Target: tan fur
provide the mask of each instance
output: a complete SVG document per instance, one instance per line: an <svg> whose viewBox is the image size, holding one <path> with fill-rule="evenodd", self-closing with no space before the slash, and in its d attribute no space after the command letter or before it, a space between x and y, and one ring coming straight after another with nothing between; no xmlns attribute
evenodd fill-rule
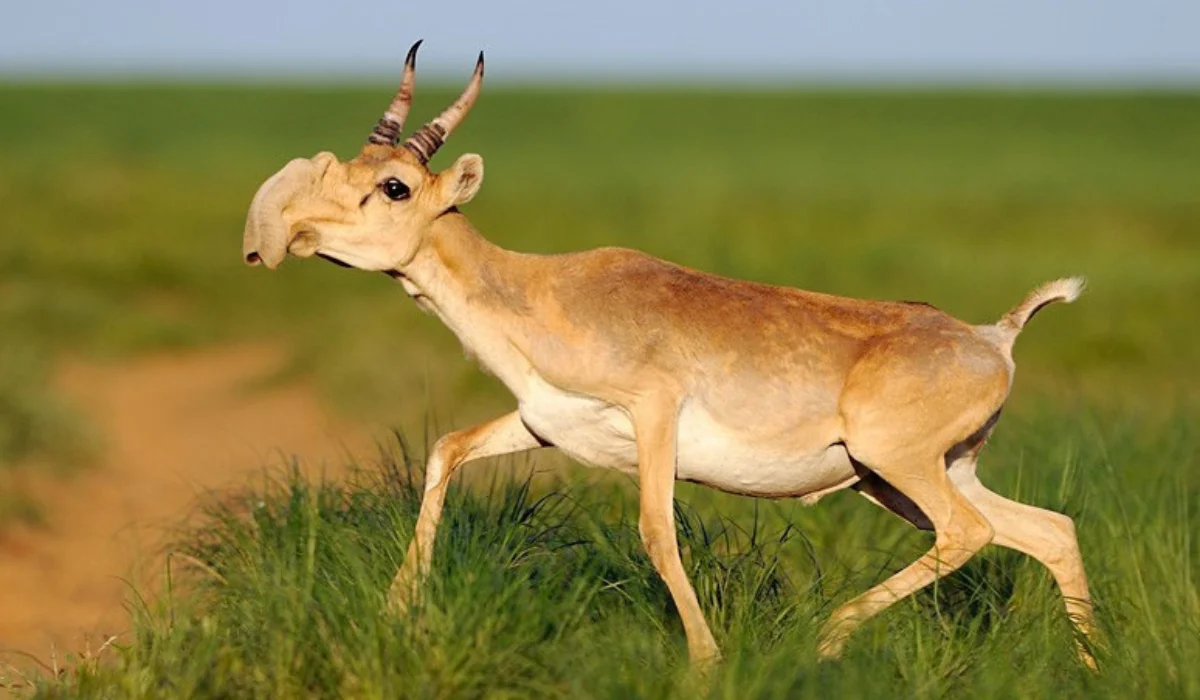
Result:
<svg viewBox="0 0 1200 700"><path fill-rule="evenodd" d="M1013 382L1012 341L1032 313L1049 301L1072 301L1082 288L1079 280L1061 280L1041 287L995 325L972 326L925 304L858 300L720 277L672 264L632 250L608 249L549 256L514 253L485 241L457 209L476 194L484 172L479 156L464 156L445 172L434 175L407 149L369 144L353 161L341 163L328 153L292 165L265 183L248 216L243 253L251 264L279 265L288 250L299 256L321 255L355 267L387 273L458 336L469 353L513 391L519 410L489 424L451 434L437 444L428 464L426 494L407 559L392 588L392 602L403 608L416 593L428 567L448 480L461 463L550 444L587 463L635 472L643 486L639 527L651 560L667 584L683 619L692 658L701 664L717 658L718 650L680 561L672 513L673 484L678 477L753 496L816 498L848 486L936 532L936 545L917 562L837 610L822 634L821 654L836 657L852 630L878 611L962 565L989 541L1030 553L1051 568L1082 633L1092 628L1086 580L1069 518L1005 500L983 488L974 477L974 456L982 446ZM411 188L410 199L390 202L379 186L393 176Z"/></svg>

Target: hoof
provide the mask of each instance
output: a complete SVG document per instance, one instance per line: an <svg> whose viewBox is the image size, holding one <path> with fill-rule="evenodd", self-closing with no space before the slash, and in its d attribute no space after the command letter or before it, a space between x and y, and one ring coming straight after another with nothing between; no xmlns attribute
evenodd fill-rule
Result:
<svg viewBox="0 0 1200 700"><path fill-rule="evenodd" d="M822 633L817 649L819 662L835 661L840 659L843 653L846 641L846 635L828 630Z"/></svg>
<svg viewBox="0 0 1200 700"><path fill-rule="evenodd" d="M689 645L689 660L691 668L702 674L706 674L721 663L722 655L714 640L710 638L704 642L694 645Z"/></svg>
<svg viewBox="0 0 1200 700"><path fill-rule="evenodd" d="M1080 662L1092 672L1099 673L1099 668L1094 656L1087 646L1081 643L1077 643L1077 651Z"/></svg>
<svg viewBox="0 0 1200 700"><path fill-rule="evenodd" d="M404 615L411 609L418 598L417 588L409 582L397 578L390 588L387 600L387 607L390 612L396 615Z"/></svg>

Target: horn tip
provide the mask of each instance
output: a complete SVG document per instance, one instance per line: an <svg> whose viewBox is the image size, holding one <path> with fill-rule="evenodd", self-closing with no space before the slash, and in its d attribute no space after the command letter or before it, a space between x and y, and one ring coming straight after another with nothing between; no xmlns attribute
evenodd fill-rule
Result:
<svg viewBox="0 0 1200 700"><path fill-rule="evenodd" d="M415 62L417 53L424 40L419 38L411 47L408 52L405 63L410 66L415 66Z"/></svg>
<svg viewBox="0 0 1200 700"><path fill-rule="evenodd" d="M481 49L478 56L476 66L476 72L482 75L484 71L484 53Z"/></svg>

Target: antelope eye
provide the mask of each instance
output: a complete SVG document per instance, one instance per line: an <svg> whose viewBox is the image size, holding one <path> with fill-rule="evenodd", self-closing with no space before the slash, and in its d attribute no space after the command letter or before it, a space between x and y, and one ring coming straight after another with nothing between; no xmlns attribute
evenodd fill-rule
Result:
<svg viewBox="0 0 1200 700"><path fill-rule="evenodd" d="M410 188L398 179L393 177L382 182L380 186L385 196L394 201L399 201L410 197Z"/></svg>

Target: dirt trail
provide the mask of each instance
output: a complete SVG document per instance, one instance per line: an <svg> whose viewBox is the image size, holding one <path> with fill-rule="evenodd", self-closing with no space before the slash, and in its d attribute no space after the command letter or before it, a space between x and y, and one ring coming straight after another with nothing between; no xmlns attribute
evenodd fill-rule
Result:
<svg viewBox="0 0 1200 700"><path fill-rule="evenodd" d="M63 368L58 379L60 390L85 411L104 437L103 455L95 467L61 478L33 476L27 486L44 510L46 526L10 528L0 532L0 649L19 649L46 660L54 647L59 657L96 646L109 635L127 632L129 625L124 603L130 592L128 581L144 580L162 570L161 546L170 528L178 524L206 491L244 485L266 465L280 465L283 454L300 456L307 470L336 476L348 453L370 457L373 451L368 436L334 420L308 388L296 384L261 386L278 367L284 353L260 344L152 357L114 365L73 363ZM17 664L20 659L4 653L0 660Z"/></svg>

